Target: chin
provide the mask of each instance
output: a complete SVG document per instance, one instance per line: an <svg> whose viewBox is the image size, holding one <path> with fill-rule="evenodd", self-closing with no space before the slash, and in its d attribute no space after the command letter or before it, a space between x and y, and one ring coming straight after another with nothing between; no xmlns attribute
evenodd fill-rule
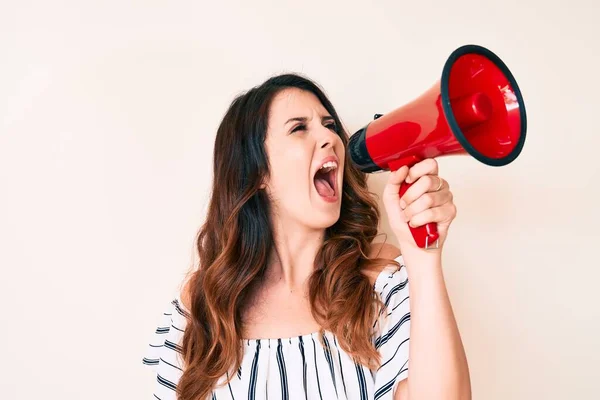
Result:
<svg viewBox="0 0 600 400"><path fill-rule="evenodd" d="M336 212L332 212L328 214L323 215L316 221L314 223L315 226L321 229L325 229L329 228L338 222L340 217L340 209L338 208ZM325 213L321 213L319 214L323 214Z"/></svg>

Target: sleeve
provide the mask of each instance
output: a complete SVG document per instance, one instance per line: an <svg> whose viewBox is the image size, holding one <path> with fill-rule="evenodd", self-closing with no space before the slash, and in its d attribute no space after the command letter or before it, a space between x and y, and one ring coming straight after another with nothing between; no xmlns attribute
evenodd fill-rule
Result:
<svg viewBox="0 0 600 400"><path fill-rule="evenodd" d="M375 323L373 340L375 347L381 356L381 365L375 373L375 399L392 399L399 382L408 377L409 356L410 318L409 287L408 276L402 257L402 255L395 259L400 265L399 269L394 265L390 265L383 270L378 277L375 284L375 290L379 295L386 306Z"/></svg>
<svg viewBox="0 0 600 400"><path fill-rule="evenodd" d="M155 331L151 336L147 347L143 356L142 363L150 369L156 377L153 389L154 398L158 398L162 400L176 400L176 391L179 380L183 372L183 363L181 345L183 334L187 321L185 312L181 307L179 302L175 297L160 317Z"/></svg>

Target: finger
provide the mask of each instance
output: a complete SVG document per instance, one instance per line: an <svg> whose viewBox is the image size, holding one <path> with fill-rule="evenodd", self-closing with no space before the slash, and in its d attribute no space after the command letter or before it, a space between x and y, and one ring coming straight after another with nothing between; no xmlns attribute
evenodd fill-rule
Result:
<svg viewBox="0 0 600 400"><path fill-rule="evenodd" d="M408 177L406 180L407 183L411 183L414 182L421 177L425 175L438 175L438 164L436 160L432 158L428 158L414 165L409 171Z"/></svg>
<svg viewBox="0 0 600 400"><path fill-rule="evenodd" d="M447 221L452 218L455 213L455 207L452 205L445 205L437 207L430 208L415 215L411 217L408 221L409 225L414 228L425 225L429 223L437 223Z"/></svg>
<svg viewBox="0 0 600 400"><path fill-rule="evenodd" d="M384 196L392 194L397 197L400 189L400 186L405 180L407 176L409 168L406 166L404 166L399 169L395 171L390 172L387 183L384 189Z"/></svg>
<svg viewBox="0 0 600 400"><path fill-rule="evenodd" d="M405 208L417 199L427 192L431 192L435 191L438 187L440 182L440 178L436 175L426 175L419 178L404 194L401 199L401 207Z"/></svg>
<svg viewBox="0 0 600 400"><path fill-rule="evenodd" d="M445 191L433 192L429 192L424 194L417 199L408 206L404 211L406 218L409 219L413 216L422 212L430 208L438 207L443 205L446 203L452 202L453 196L451 192L444 190Z"/></svg>

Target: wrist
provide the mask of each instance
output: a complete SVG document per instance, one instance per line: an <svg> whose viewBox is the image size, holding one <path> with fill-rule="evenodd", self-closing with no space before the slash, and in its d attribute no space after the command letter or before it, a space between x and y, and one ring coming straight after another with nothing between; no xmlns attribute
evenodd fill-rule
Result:
<svg viewBox="0 0 600 400"><path fill-rule="evenodd" d="M398 243L401 250L408 252L415 252L426 251L430 253L441 253L442 248L444 243L439 239L435 242L430 244L429 248L427 249L419 247L412 236L406 237L406 235L402 235L394 232L394 235Z"/></svg>
<svg viewBox="0 0 600 400"><path fill-rule="evenodd" d="M436 248L426 249L418 247L416 244L400 243L399 244L402 257L408 269L412 269L414 267L422 269L431 266L441 266L442 258L442 248Z"/></svg>

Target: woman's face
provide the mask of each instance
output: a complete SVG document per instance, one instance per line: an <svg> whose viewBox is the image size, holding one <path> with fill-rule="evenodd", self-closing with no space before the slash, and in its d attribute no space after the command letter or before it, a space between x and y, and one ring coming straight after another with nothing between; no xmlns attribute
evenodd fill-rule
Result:
<svg viewBox="0 0 600 400"><path fill-rule="evenodd" d="M313 229L322 229L330 227L339 219L341 204L341 193L345 156L344 146L337 132L336 123L313 93L294 88L288 88L278 93L272 101L265 144L270 164L270 176L266 182L266 188L272 200L275 214L280 218L280 223L295 222ZM320 169L328 159L325 168Z"/></svg>

